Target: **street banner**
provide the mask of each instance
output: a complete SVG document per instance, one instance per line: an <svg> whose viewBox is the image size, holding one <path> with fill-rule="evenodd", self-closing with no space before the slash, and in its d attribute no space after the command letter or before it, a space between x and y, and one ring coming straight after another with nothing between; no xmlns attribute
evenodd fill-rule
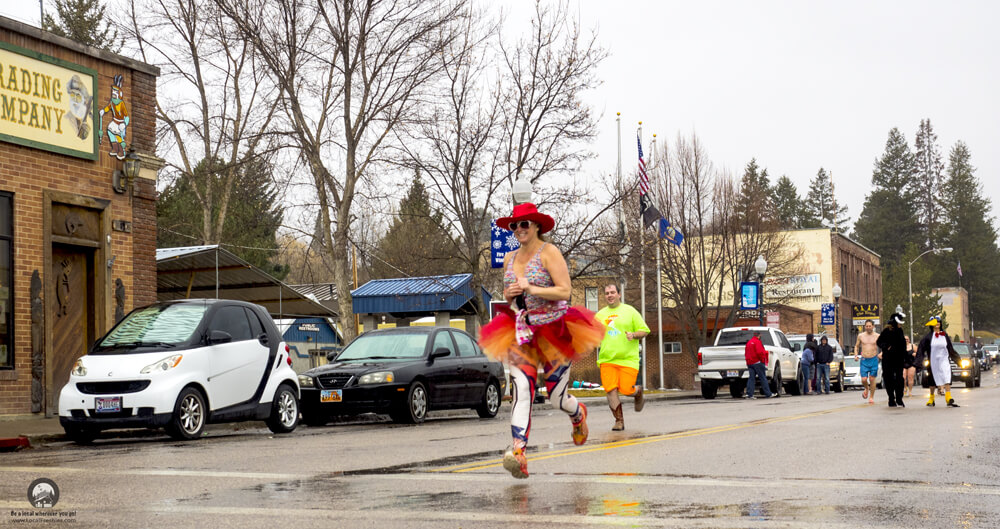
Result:
<svg viewBox="0 0 1000 529"><path fill-rule="evenodd" d="M759 283L755 282L741 282L740 287L740 310L756 310L760 307L758 303L759 297Z"/></svg>
<svg viewBox="0 0 1000 529"><path fill-rule="evenodd" d="M780 313L776 311L766 311L766 326L771 328L780 329Z"/></svg>
<svg viewBox="0 0 1000 529"><path fill-rule="evenodd" d="M494 219L491 223L491 268L502 268L504 259L507 252L515 250L519 248L519 244L514 234L510 231L497 226Z"/></svg>
<svg viewBox="0 0 1000 529"><path fill-rule="evenodd" d="M823 303L821 307L821 325L835 325L835 304L831 303Z"/></svg>

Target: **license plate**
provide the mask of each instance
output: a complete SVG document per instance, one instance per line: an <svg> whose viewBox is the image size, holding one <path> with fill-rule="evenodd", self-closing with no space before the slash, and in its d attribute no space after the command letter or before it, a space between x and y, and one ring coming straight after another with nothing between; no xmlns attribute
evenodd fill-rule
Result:
<svg viewBox="0 0 1000 529"><path fill-rule="evenodd" d="M727 378L735 378L740 376L740 375L739 371L735 370L728 370L726 373Z"/></svg>
<svg viewBox="0 0 1000 529"><path fill-rule="evenodd" d="M105 413L122 412L122 397L117 396L115 397L99 397L95 398L95 413Z"/></svg>
<svg viewBox="0 0 1000 529"><path fill-rule="evenodd" d="M342 402L342 390L337 390L322 390L321 392L320 401L324 403L337 402Z"/></svg>

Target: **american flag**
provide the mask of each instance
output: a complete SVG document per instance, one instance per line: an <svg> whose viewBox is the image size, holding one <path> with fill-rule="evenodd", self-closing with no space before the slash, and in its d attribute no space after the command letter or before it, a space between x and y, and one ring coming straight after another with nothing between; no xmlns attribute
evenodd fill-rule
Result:
<svg viewBox="0 0 1000 529"><path fill-rule="evenodd" d="M961 266L960 261L958 262L957 271L959 277L962 277L962 270Z"/></svg>
<svg viewBox="0 0 1000 529"><path fill-rule="evenodd" d="M649 190L649 180L644 161L641 140L637 134L638 156L639 191L641 195L645 195Z"/></svg>

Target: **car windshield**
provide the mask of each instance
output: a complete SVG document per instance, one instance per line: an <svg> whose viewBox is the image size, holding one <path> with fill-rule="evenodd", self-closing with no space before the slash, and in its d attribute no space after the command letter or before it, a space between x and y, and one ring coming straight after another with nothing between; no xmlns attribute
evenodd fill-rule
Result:
<svg viewBox="0 0 1000 529"><path fill-rule="evenodd" d="M960 356L967 357L971 357L970 349L968 344L960 343L952 343L955 350Z"/></svg>
<svg viewBox="0 0 1000 529"><path fill-rule="evenodd" d="M145 345L173 345L188 341L194 333L207 309L205 304L169 304L167 305L155 305L139 309L131 313L114 328L97 346L97 351L111 349L115 349L122 353L121 348L138 347Z"/></svg>
<svg viewBox="0 0 1000 529"><path fill-rule="evenodd" d="M382 333L364 334L355 339L335 360L339 361L356 361L383 360L390 361L409 360L423 357L429 333L406 333L394 332L392 333Z"/></svg>
<svg viewBox="0 0 1000 529"><path fill-rule="evenodd" d="M998 351L998 347L996 346L984 346L984 348L983 349L987 351L994 352Z"/></svg>

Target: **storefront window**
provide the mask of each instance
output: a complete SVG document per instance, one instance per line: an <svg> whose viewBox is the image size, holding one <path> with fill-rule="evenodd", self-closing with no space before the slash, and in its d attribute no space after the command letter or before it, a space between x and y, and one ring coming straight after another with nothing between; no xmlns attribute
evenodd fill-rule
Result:
<svg viewBox="0 0 1000 529"><path fill-rule="evenodd" d="M13 368L13 317L12 313L13 303L13 219L12 194L0 192L0 369L8 369Z"/></svg>

